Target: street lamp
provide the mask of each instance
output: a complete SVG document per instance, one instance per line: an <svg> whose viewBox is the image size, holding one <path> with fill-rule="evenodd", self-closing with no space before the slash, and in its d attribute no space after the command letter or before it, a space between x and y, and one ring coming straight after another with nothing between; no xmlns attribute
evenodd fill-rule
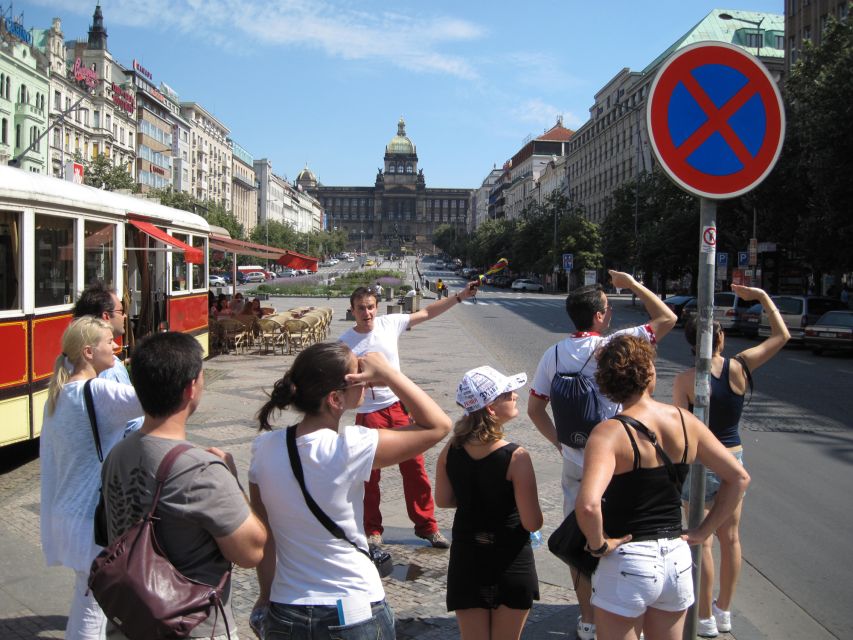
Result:
<svg viewBox="0 0 853 640"><path fill-rule="evenodd" d="M360 253L363 254L363 247L364 231L362 228L360 231Z"/></svg>
<svg viewBox="0 0 853 640"><path fill-rule="evenodd" d="M762 15L761 20L755 21L734 16L727 13L722 13L717 16L722 20L727 21L734 20L753 25L756 27L758 37L756 57L760 59L760 54L763 41L763 33L761 30L761 26L764 21L766 16Z"/></svg>

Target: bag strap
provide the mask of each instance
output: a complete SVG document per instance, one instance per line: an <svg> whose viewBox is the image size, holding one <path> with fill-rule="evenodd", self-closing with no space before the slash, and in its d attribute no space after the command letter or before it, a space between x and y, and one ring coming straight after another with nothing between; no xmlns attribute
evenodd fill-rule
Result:
<svg viewBox="0 0 853 640"><path fill-rule="evenodd" d="M287 428L286 433L287 446L290 463L306 503L312 513L335 538L343 540L347 542L360 552L368 557L372 561L370 554L348 538L340 526L335 523L321 508L309 493L305 484L303 470L296 444L296 424Z"/></svg>
<svg viewBox="0 0 853 640"><path fill-rule="evenodd" d="M651 442L662 459L672 482L676 482L677 476L673 462L661 446L658 441L656 433L652 432L641 422L627 415L620 414L613 417L624 424L629 425L642 434Z"/></svg>
<svg viewBox="0 0 853 640"><path fill-rule="evenodd" d="M93 397L91 389L93 378L89 378L84 385L84 395L87 411L89 418L96 450L99 461L103 464L104 458L102 449L94 406Z"/></svg>
<svg viewBox="0 0 853 640"><path fill-rule="evenodd" d="M167 479L175 460L183 453L188 450L193 448L193 444L183 443L175 446L165 455L158 467L155 477L157 485L148 517L152 517L158 504L162 489Z"/></svg>
<svg viewBox="0 0 853 640"><path fill-rule="evenodd" d="M555 371L557 371L557 375L577 375L581 373L588 363L592 358L595 353L595 349L594 347L587 359L577 372L571 374L561 373L559 372L558 353L558 344L555 345Z"/></svg>
<svg viewBox="0 0 853 640"><path fill-rule="evenodd" d="M744 372L748 385L750 394L746 404L748 405L752 398L754 388L752 375L750 370L744 358L740 354L736 354L733 359L737 361L741 366Z"/></svg>

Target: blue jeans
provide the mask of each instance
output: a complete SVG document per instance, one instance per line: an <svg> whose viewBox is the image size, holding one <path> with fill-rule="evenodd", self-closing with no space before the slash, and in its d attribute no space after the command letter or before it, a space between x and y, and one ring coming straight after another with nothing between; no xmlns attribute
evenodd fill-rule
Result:
<svg viewBox="0 0 853 640"><path fill-rule="evenodd" d="M712 471L706 468L705 473L705 503L709 504L713 502L721 486L721 479ZM682 501L689 502L690 490L690 473L687 474L682 489ZM743 465L743 449L731 451L732 455L736 458L741 465Z"/></svg>
<svg viewBox="0 0 853 640"><path fill-rule="evenodd" d="M391 640L395 639L394 616L388 603L384 600L372 604L373 617L355 624L343 626L339 624L337 607L317 605L288 605L272 602L264 622L264 640Z"/></svg>

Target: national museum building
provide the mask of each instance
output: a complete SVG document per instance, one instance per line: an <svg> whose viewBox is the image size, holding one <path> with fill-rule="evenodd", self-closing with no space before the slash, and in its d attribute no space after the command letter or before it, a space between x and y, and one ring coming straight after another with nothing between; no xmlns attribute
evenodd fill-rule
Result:
<svg viewBox="0 0 853 640"><path fill-rule="evenodd" d="M384 247L397 251L403 245L409 250L431 250L433 233L442 224L455 225L461 234L466 230L472 189L458 189L427 188L423 170L418 168L418 158L415 144L406 136L404 119L400 118L397 133L385 147L384 169L378 170L374 186L360 187L340 187L322 185L307 167L300 172L296 181L297 185L318 199L325 210L327 229L346 230L350 247L369 249Z"/></svg>

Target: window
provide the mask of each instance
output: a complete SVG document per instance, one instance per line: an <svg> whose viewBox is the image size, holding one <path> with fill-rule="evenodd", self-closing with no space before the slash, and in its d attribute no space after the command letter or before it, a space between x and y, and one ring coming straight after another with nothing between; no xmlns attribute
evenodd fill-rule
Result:
<svg viewBox="0 0 853 640"><path fill-rule="evenodd" d="M19 214L8 212L0 212L0 311L20 308L21 271L20 258L20 225Z"/></svg>
<svg viewBox="0 0 853 640"><path fill-rule="evenodd" d="M0 98L8 98L8 97L5 93L5 81L6 77L4 73L0 73Z"/></svg>
<svg viewBox="0 0 853 640"><path fill-rule="evenodd" d="M21 84L19 91L19 98L18 103L25 104L29 102L29 95L25 84Z"/></svg>
<svg viewBox="0 0 853 640"><path fill-rule="evenodd" d="M113 270L115 246L115 235L116 225L92 221L85 221L84 226L84 280L87 286L97 280L101 280L107 283L115 283Z"/></svg>
<svg viewBox="0 0 853 640"><path fill-rule="evenodd" d="M73 273L74 252L73 237L74 219L35 214L35 275L34 280L36 284L35 303L37 307L51 306L71 303L74 290Z"/></svg>
<svg viewBox="0 0 853 640"><path fill-rule="evenodd" d="M802 34L802 38L804 41L807 40L811 40L811 30L810 25L807 25L803 27Z"/></svg>
<svg viewBox="0 0 853 640"><path fill-rule="evenodd" d="M205 284L204 279L204 275L206 271L204 264L190 264L191 282L192 289L197 289L204 288ZM204 239L202 236L193 236L192 241L192 246L202 251L202 255L206 255Z"/></svg>
<svg viewBox="0 0 853 640"><path fill-rule="evenodd" d="M752 48L760 48L762 45L762 33L758 32L747 32L746 35L746 46Z"/></svg>
<svg viewBox="0 0 853 640"><path fill-rule="evenodd" d="M21 147L21 125L16 123L15 128L15 148L17 149Z"/></svg>
<svg viewBox="0 0 853 640"><path fill-rule="evenodd" d="M8 120L5 118L2 119L2 124L0 124L0 141L3 144L8 144Z"/></svg>
<svg viewBox="0 0 853 640"><path fill-rule="evenodd" d="M57 110L61 110L62 98L61 92L57 90L57 91L54 92L54 108Z"/></svg>
<svg viewBox="0 0 853 640"><path fill-rule="evenodd" d="M172 273L172 291L188 291L188 266L183 252L179 251L171 251ZM187 243L188 239L186 234L172 233L174 237L182 242Z"/></svg>

